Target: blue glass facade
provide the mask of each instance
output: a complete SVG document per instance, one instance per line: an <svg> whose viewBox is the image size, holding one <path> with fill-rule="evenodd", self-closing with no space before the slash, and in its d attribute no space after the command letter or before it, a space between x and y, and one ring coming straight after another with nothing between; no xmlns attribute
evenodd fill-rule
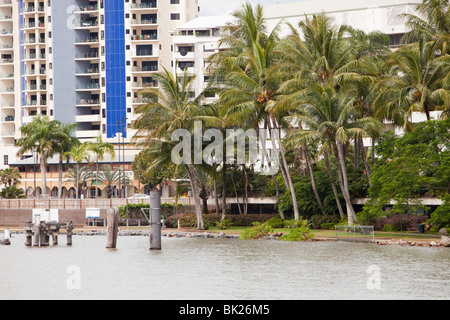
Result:
<svg viewBox="0 0 450 320"><path fill-rule="evenodd" d="M106 105L107 129L107 138L114 138L118 132L124 133L126 138L125 121L123 120L126 116L126 67L125 44L125 23L124 0L109 0L105 2L105 48L106 70L106 94L107 98ZM118 122L125 122L119 125Z"/></svg>

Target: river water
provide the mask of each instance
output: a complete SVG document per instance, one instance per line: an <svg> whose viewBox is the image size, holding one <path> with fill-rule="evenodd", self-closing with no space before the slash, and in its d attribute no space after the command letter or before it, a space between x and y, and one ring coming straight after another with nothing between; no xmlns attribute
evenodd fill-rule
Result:
<svg viewBox="0 0 450 320"><path fill-rule="evenodd" d="M176 238L163 238L162 251L150 251L148 237L119 237L117 249L106 249L106 237L74 236L72 248L65 245L65 237L60 237L60 245L43 248L29 248L24 246L25 235L14 235L11 246L0 246L0 299L91 300L141 299L150 300L322 300L342 299L347 300L386 299L448 299L450 295L450 250L441 248L402 247L340 242L315 242L301 243L274 241L250 241L223 239Z"/></svg>

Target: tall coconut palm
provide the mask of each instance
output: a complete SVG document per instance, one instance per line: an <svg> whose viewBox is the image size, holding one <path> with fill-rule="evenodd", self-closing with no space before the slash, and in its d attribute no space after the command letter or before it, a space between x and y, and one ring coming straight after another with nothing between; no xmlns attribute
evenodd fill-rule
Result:
<svg viewBox="0 0 450 320"><path fill-rule="evenodd" d="M90 151L94 153L95 157L96 168L95 189L95 206L97 206L98 186L98 169L99 171L98 165L99 161L104 159L105 154L109 154L113 159L115 155L114 147L113 144L106 142L103 141L101 137L97 137L97 139L95 143L88 143L87 148Z"/></svg>
<svg viewBox="0 0 450 320"><path fill-rule="evenodd" d="M426 113L427 120L431 120L431 111L448 109L450 102L449 64L440 63L440 59L436 59L435 53L437 46L437 42L425 42L422 38L418 43L405 46L393 54L387 65L390 69L388 73L382 76L374 88L376 95L373 102L377 114L380 118L384 117L393 121L398 125L402 125L406 129L410 129L411 125L410 120L412 112L416 111Z"/></svg>
<svg viewBox="0 0 450 320"><path fill-rule="evenodd" d="M212 56L211 60L215 75L224 88L220 96L220 101L222 105L222 112L230 122L258 130L262 124L267 129L279 130L281 118L274 115L271 110L279 84L274 77L270 77L268 72L275 62L274 50L279 40L277 25L270 34L263 14L263 9L260 4L254 8L247 2L242 9L232 13L235 20L230 28L230 34L224 36L221 40L221 45L228 48ZM276 153L286 185L291 194L295 219L299 221L299 214L298 205L289 167L286 160L284 147L279 134L275 138L281 153Z"/></svg>
<svg viewBox="0 0 450 320"><path fill-rule="evenodd" d="M72 136L73 132L76 128L78 124L68 124L62 123L58 121L55 121L56 125L55 131L57 129L59 138L55 141L55 152L59 155L58 172L58 198L61 199L62 195L63 173L64 161L66 157L65 154L70 151L73 146L79 143L79 141L76 137Z"/></svg>
<svg viewBox="0 0 450 320"><path fill-rule="evenodd" d="M297 95L296 103L296 107L293 111L293 115L288 117L289 121L293 121L304 124L299 130L293 130L288 137L291 143L301 145L315 143L319 143L331 147L334 153L338 175L339 184L347 206L347 213L349 224L353 224L357 219L352 204L349 189L349 183L347 173L344 149L344 144L351 139L359 135L367 135L367 130L373 130L382 128L382 123L373 118L369 117L360 118L360 113L355 103L355 88L350 88L337 90L331 87L325 87L317 83L315 86L311 86L303 95Z"/></svg>
<svg viewBox="0 0 450 320"><path fill-rule="evenodd" d="M202 118L198 116L200 108L200 97L192 98L190 93L193 89L193 83L196 76L187 76L186 71L182 77L175 76L164 68L164 71L154 75L153 78L158 81L159 89L147 89L141 92L143 96L153 101L139 108L136 112L139 116L133 125L137 132L134 138L135 142L143 145L150 150L156 150L155 155L155 163L160 164L165 162L170 164L172 149L178 144L172 141L172 134L179 129L185 129L192 133L194 129L194 123L197 119L201 122ZM199 188L197 182L197 173L193 161L185 161L188 163L183 163L189 178L194 200L198 229L204 229L199 193Z"/></svg>
<svg viewBox="0 0 450 320"><path fill-rule="evenodd" d="M128 177L122 175L120 169L121 168L118 168L114 170L108 165L103 165L100 169L97 176L96 177L96 181L97 179L101 181L102 181L105 186L104 192L105 190L108 199L112 197L113 193L113 190L114 186L122 184L125 185L129 183L129 181Z"/></svg>
<svg viewBox="0 0 450 320"><path fill-rule="evenodd" d="M401 15L406 19L406 24L411 30L404 35L403 40L406 43L411 43L416 42L422 39L426 41L437 41L439 47L442 55L450 54L450 50L449 46L450 40L450 19L449 0L425 0L416 7L417 14L405 14Z"/></svg>
<svg viewBox="0 0 450 320"><path fill-rule="evenodd" d="M59 141L61 133L57 128L57 123L51 120L46 116L38 116L33 119L33 121L21 127L22 138L17 141L17 145L19 148L17 155L21 156L33 150L39 155L40 163L40 168L42 180L42 194L45 196L47 192L46 173L46 167L47 159L55 154L57 146L55 141Z"/></svg>
<svg viewBox="0 0 450 320"><path fill-rule="evenodd" d="M80 176L81 171L80 171L79 167L83 160L87 160L89 163L89 154L87 150L87 145L86 143L82 143L72 147L70 151L66 152L66 154L65 154L67 158L72 159L76 162L76 174L77 172L76 177L78 179ZM76 198L78 201L79 197L79 189L77 186L76 193ZM76 184L78 186L79 186L79 182L77 179Z"/></svg>

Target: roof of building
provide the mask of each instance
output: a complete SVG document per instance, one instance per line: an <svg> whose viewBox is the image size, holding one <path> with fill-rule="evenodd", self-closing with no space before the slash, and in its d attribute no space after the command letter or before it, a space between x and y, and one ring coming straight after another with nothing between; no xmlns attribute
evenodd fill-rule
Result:
<svg viewBox="0 0 450 320"><path fill-rule="evenodd" d="M335 12L366 10L373 8L403 6L408 5L415 6L423 2L420 0L349 0L344 1L328 0L311 0L307 1L303 1L265 6L264 11L265 17L268 19L278 19L295 16L317 14L324 12L328 13Z"/></svg>
<svg viewBox="0 0 450 320"><path fill-rule="evenodd" d="M123 153L120 154L120 162L119 160L119 156L116 151L115 159L111 159L110 155L105 155L103 160L99 160L99 164L112 164L131 163L135 160L135 155L131 154L125 154L125 162L123 159ZM18 166L28 166L39 165L39 157L36 158L36 160L31 157L16 162L14 163L10 163L9 166L17 167ZM48 159L47 160L47 165L55 165L59 164L59 157L53 157ZM90 160L91 164L95 162L95 157L91 155ZM71 165L77 163L71 159L69 162ZM83 160L82 164L87 164L89 161ZM65 160L64 163L68 163Z"/></svg>
<svg viewBox="0 0 450 320"><path fill-rule="evenodd" d="M226 27L231 20L231 17L228 15L222 15L220 16L201 16L177 27L173 30L183 30L208 29L222 27Z"/></svg>

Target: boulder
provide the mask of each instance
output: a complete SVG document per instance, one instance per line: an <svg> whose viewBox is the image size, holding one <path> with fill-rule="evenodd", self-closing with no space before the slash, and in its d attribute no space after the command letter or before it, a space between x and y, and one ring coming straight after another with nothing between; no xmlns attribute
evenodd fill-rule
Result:
<svg viewBox="0 0 450 320"><path fill-rule="evenodd" d="M450 237L446 236L442 236L439 245L443 247L450 247Z"/></svg>
<svg viewBox="0 0 450 320"><path fill-rule="evenodd" d="M444 236L448 236L448 232L446 228L441 228L438 233L439 237L442 238Z"/></svg>

